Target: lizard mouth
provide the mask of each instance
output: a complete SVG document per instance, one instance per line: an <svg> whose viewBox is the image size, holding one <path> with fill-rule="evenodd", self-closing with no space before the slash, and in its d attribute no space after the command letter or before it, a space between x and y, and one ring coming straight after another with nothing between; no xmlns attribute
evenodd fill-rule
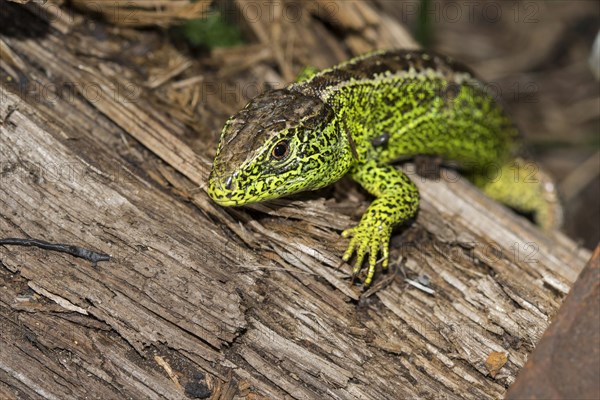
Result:
<svg viewBox="0 0 600 400"><path fill-rule="evenodd" d="M208 184L208 194L213 201L219 205L224 206L239 206L260 201L261 200L260 196L254 195L248 196L248 190L250 187L241 188L236 181L235 173L233 176L224 177L210 176Z"/></svg>
<svg viewBox="0 0 600 400"><path fill-rule="evenodd" d="M242 206L248 204L259 202L261 199L257 196L249 198L242 196L243 197L236 196L236 193L231 193L231 197L227 194L223 196L216 196L210 195L211 199L216 203L221 206Z"/></svg>
<svg viewBox="0 0 600 400"><path fill-rule="evenodd" d="M212 198L214 202L221 206L234 206L238 205L237 201L224 198Z"/></svg>

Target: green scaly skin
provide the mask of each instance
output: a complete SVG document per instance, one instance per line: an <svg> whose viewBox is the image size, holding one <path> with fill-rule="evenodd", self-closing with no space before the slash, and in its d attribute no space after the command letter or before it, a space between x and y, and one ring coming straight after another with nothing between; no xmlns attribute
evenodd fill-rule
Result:
<svg viewBox="0 0 600 400"><path fill-rule="evenodd" d="M394 226L411 220L418 210L419 194L415 185L404 173L390 165L393 161L417 155L433 155L460 162L464 169L470 170L474 182L490 195L520 210L533 212L542 225L550 227L558 222L554 188L545 178L534 184L524 185L503 175L501 179L485 179L491 168L509 169L517 131L508 117L483 84L467 69L446 57L421 51L387 51L361 56L290 85L284 89L268 91L258 96L228 120L223 130L209 180L208 193L213 200L222 206L237 206L276 198L302 191L322 188L348 174L376 198L356 226L343 232L343 237L352 237L343 258L346 262L356 253L354 274L359 273L365 254L369 254L365 286L372 282L378 255L382 254L382 266L387 269L390 234Z"/></svg>

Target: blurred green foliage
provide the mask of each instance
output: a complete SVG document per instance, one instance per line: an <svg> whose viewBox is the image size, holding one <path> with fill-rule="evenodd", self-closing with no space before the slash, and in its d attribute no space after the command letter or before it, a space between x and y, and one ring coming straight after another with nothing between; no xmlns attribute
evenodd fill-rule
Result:
<svg viewBox="0 0 600 400"><path fill-rule="evenodd" d="M295 82L298 83L302 82L309 79L317 73L319 72L319 69L311 65L307 66L305 66L299 73L296 78Z"/></svg>
<svg viewBox="0 0 600 400"><path fill-rule="evenodd" d="M175 28L175 32L177 36L181 36L193 46L198 47L202 47L210 49L218 47L230 47L242 44L244 43L241 33L237 26L229 23L222 18L221 14L215 11L209 14L206 18L200 19L190 20L180 26Z"/></svg>
<svg viewBox="0 0 600 400"><path fill-rule="evenodd" d="M431 0L421 0L418 16L416 28L414 33L416 40L420 43L423 48L427 49L431 47L433 36L433 28L431 23L430 14Z"/></svg>

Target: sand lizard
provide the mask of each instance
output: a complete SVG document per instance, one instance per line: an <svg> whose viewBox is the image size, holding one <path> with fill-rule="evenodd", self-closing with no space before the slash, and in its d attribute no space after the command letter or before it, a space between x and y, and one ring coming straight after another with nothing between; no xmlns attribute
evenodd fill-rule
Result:
<svg viewBox="0 0 600 400"><path fill-rule="evenodd" d="M355 227L345 230L341 235L352 238L342 260L348 261L355 252L354 276L360 271L365 255L369 254L365 286L372 282L378 255L382 254L382 267L387 269L390 237L394 226L412 219L418 210L419 192L409 177L390 163L401 158L418 155L435 155L460 162L475 184L490 196L518 210L533 213L535 221L547 229L559 223L560 213L554 186L545 174L539 173L537 181L527 181L515 175L515 168L525 161L515 157L518 130L490 91L471 71L447 57L428 52L398 50L376 52L355 58L280 89L267 91L252 100L225 123L209 180L208 193L215 202L224 206L236 206L277 198L301 191L318 189L334 182L348 174L375 198Z"/></svg>

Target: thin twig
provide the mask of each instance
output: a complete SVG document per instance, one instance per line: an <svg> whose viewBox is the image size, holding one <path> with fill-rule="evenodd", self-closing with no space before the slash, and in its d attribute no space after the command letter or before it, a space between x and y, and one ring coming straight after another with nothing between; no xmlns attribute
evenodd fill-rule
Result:
<svg viewBox="0 0 600 400"><path fill-rule="evenodd" d="M36 239L6 238L4 239L0 239L0 245L34 246L42 249L66 253L76 257L84 259L91 262L93 267L96 267L97 263L101 261L110 261L110 256L106 254L97 252L73 245L52 243Z"/></svg>

